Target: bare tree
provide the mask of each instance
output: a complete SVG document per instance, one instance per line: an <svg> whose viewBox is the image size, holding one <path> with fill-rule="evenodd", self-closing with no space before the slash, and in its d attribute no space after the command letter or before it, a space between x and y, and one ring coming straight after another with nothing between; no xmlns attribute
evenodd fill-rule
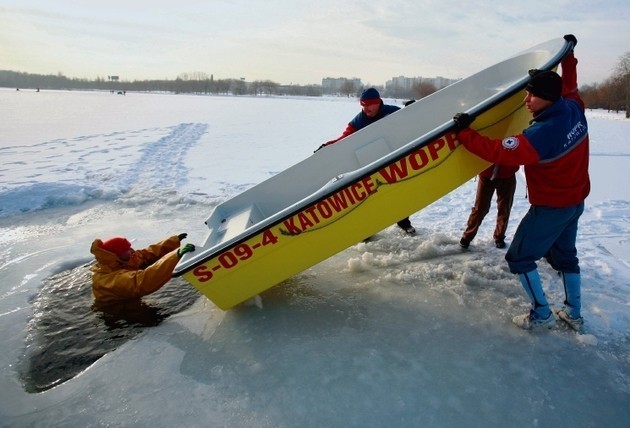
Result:
<svg viewBox="0 0 630 428"><path fill-rule="evenodd" d="M422 82L414 86L413 91L414 89L414 94L416 99L420 99L425 97L437 91L437 89L433 83L427 82Z"/></svg>
<svg viewBox="0 0 630 428"><path fill-rule="evenodd" d="M276 94L280 85L270 80L265 80L263 81L257 80L252 83L251 88L252 92L256 95L265 95L263 94L271 95Z"/></svg>
<svg viewBox="0 0 630 428"><path fill-rule="evenodd" d="M626 115L625 113L626 118L630 118L630 50L620 57L619 61L616 68L617 77L619 84L621 92L623 95L625 109Z"/></svg>
<svg viewBox="0 0 630 428"><path fill-rule="evenodd" d="M357 93L358 88L356 88L354 82L350 80L346 80L343 84L340 90L343 95L349 96Z"/></svg>

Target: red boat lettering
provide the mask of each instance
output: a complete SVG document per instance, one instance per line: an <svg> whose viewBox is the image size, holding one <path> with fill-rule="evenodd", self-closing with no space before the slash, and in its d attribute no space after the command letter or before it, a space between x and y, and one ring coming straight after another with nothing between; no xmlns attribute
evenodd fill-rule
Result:
<svg viewBox="0 0 630 428"><path fill-rule="evenodd" d="M415 151L406 157L380 170L379 173L388 184L392 184L407 178L413 171L418 171L426 167L430 161L437 161L440 157L440 152L446 147L448 147L449 152L455 150L457 143L453 134L447 134L442 138L435 140L423 147Z"/></svg>
<svg viewBox="0 0 630 428"><path fill-rule="evenodd" d="M313 226L318 222L316 214L314 214L314 219L313 223L308 217L307 214L312 214L312 210L316 208L312 207L306 211L297 214L298 220L299 220L301 229L304 230L308 229L308 228Z"/></svg>
<svg viewBox="0 0 630 428"><path fill-rule="evenodd" d="M212 279L213 275L211 271L210 270L209 271L207 266L203 265L196 267L192 272L199 282L206 282Z"/></svg>
<svg viewBox="0 0 630 428"><path fill-rule="evenodd" d="M376 193L377 189L372 177L366 177L360 181L349 186L343 189L337 193L307 208L301 212L283 222L284 227L288 235L296 235L316 226L323 220L331 218L336 213L340 213L364 200L372 194Z"/></svg>
<svg viewBox="0 0 630 428"><path fill-rule="evenodd" d="M211 263L209 260L206 264L197 267L192 270L193 274L200 283L207 282L213 278L213 272L222 268L229 269L233 268L243 261L249 259L254 256L254 250L263 246L277 244L278 238L269 230L265 230L262 234L261 241L251 246L246 243L240 244L233 248L222 253L215 259L218 263L211 268L207 265Z"/></svg>

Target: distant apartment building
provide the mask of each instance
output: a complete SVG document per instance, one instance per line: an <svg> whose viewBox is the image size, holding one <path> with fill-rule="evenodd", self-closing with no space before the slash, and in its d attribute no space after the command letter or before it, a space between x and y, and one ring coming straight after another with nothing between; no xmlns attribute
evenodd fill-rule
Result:
<svg viewBox="0 0 630 428"><path fill-rule="evenodd" d="M450 79L439 76L434 78L414 77L397 76L386 82L385 87L386 92L389 96L398 97L408 96L413 93L414 89L420 85L425 84L430 84L437 90L441 89L457 81L459 79Z"/></svg>
<svg viewBox="0 0 630 428"><path fill-rule="evenodd" d="M379 90L385 90L380 94L394 98L409 98L414 97L417 88L421 85L429 85L433 87L437 90L441 89L457 81L457 79L448 79L440 76L432 78L397 76L386 82L385 87L378 87ZM322 79L322 95L358 95L363 88L363 84L360 78L348 78L342 77L336 78L328 77Z"/></svg>

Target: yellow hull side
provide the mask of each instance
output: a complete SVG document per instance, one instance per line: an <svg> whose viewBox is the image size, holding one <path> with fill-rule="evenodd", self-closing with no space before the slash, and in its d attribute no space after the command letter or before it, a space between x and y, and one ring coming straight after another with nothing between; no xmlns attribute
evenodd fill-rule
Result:
<svg viewBox="0 0 630 428"><path fill-rule="evenodd" d="M260 293L302 271L376 233L432 203L469 180L489 165L460 146L453 133L449 133L417 149L413 152L310 206L285 220L220 253L184 274L185 278L220 308L228 309ZM473 126L485 135L496 138L519 132L526 127L530 116L523 105L524 92L516 94L479 116Z"/></svg>

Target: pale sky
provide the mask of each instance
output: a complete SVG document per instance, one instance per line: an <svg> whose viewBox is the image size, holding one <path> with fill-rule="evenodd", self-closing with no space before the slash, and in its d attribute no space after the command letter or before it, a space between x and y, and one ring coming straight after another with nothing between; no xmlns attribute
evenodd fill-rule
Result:
<svg viewBox="0 0 630 428"><path fill-rule="evenodd" d="M365 0L76 0L0 0L0 69L90 79L118 75L122 80L175 79L179 74L202 72L220 79L244 77L247 81L268 79L282 84L320 84L324 77L358 77L364 84L381 85L394 76L464 78L537 44L572 33L579 39L576 51L580 84L600 82L611 76L620 57L630 50L630 0L534 0L530 1L450 0L394 0L369 2Z"/></svg>

